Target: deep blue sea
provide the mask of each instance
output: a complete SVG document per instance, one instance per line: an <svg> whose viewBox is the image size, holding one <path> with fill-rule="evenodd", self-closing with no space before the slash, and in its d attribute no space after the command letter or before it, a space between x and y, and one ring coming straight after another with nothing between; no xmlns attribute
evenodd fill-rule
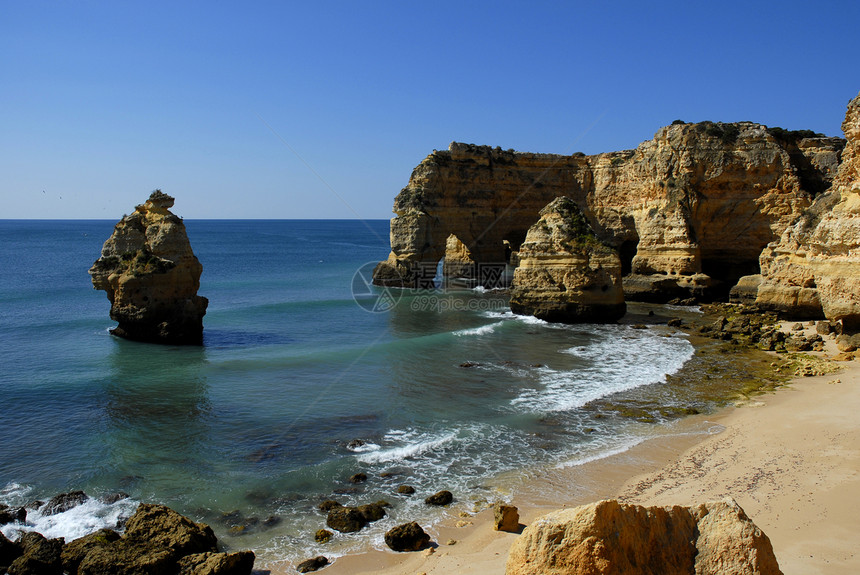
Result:
<svg viewBox="0 0 860 575"><path fill-rule="evenodd" d="M229 547L256 549L260 565L324 553L330 556L379 543L386 528L417 518L429 526L445 512L425 506L422 499L440 489L450 489L461 503L510 498L520 471L573 464L626 448L653 431L660 418L632 417L610 406L639 400L663 406L686 401L665 380L694 355L687 336L664 326L637 330L631 324L561 326L512 315L504 292L462 289L416 293L367 287L371 266L389 255L388 221L185 221L191 244L204 269L199 293L209 299L203 347L172 347L126 341L110 335L109 303L104 292L93 290L87 271L112 231L114 221L4 221L0 223L0 502L21 504L69 490L84 489L94 500L61 516L41 517L34 511L29 525L8 526L72 538L115 521L141 501L164 503L211 525ZM359 534L339 535L325 548L314 543L312 534L326 522L315 506L329 497L348 504L389 500L389 516ZM132 499L107 506L95 498L121 491ZM368 482L354 486L347 479L358 471L368 474ZM416 487L413 498L394 493L401 483Z"/></svg>

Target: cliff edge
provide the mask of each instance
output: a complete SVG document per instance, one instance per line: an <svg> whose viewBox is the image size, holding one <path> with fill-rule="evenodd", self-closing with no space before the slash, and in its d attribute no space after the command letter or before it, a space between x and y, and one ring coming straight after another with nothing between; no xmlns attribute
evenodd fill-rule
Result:
<svg viewBox="0 0 860 575"><path fill-rule="evenodd" d="M203 330L202 320L208 305L208 299L197 295L202 266L192 251L183 221L168 210L174 205L174 198L156 189L144 204L136 206L134 213L123 217L115 226L113 233L103 246L101 256L89 270L94 288L106 291L111 304L110 317L119 323L110 333L121 337L142 341L172 344L202 344Z"/></svg>
<svg viewBox="0 0 860 575"><path fill-rule="evenodd" d="M423 270L434 269L452 244L462 253L467 252L475 270L515 263L516 254L543 207L559 196L571 197L592 224L596 236L619 253L627 299L655 301L694 297L700 300L724 297L740 277L759 272L759 253L782 234L831 185L845 141L806 131L792 132L751 122L727 123L676 123L665 127L635 149L589 156L525 153L453 142L447 150L433 152L414 169L408 184L395 199L391 227L391 254L373 272L376 284L419 288Z"/></svg>

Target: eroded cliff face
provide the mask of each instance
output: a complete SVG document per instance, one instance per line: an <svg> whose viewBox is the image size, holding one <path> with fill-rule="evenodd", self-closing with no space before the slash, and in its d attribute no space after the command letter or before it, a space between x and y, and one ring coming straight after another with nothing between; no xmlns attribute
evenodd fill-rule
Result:
<svg viewBox="0 0 860 575"><path fill-rule="evenodd" d="M761 307L799 318L805 317L816 318L823 315L832 321L842 321L844 330L852 333L860 331L860 94L850 102L842 127L848 142L831 189L818 197L808 211L775 242L762 252L761 259L762 282L758 289L756 303Z"/></svg>
<svg viewBox="0 0 860 575"><path fill-rule="evenodd" d="M111 332L115 335L135 340L176 344L202 344L202 322L208 303L207 299L197 295L202 266L193 253L182 220L169 211L175 199L156 190L145 203L136 207L135 211L116 224L113 234L104 244L101 255L89 271L95 289L105 290L111 304L110 317L119 323Z"/></svg>
<svg viewBox="0 0 860 575"><path fill-rule="evenodd" d="M588 156L521 153L453 142L447 151L434 151L414 170L408 184L395 199L391 233L392 254L374 271L375 282L381 285L417 286L421 269L432 269L445 254L447 238L453 234L467 249L477 268L503 265L521 245L530 226L538 220L540 210L558 196L568 196L580 206L600 239L619 251L624 274L630 274L628 298L661 301L686 293L701 298L727 289L742 275L758 272L758 255L812 204L813 196L830 186L844 142L839 138L808 137L751 123L719 124L709 122L694 124L679 123L660 129L654 137L633 150Z"/></svg>
<svg viewBox="0 0 860 575"><path fill-rule="evenodd" d="M558 197L540 212L540 219L529 230L519 252L520 261L513 278L510 305L514 313L534 316L545 321L571 323L583 322L596 323L615 322L626 313L621 277L621 263L617 252L598 239L576 203L566 197Z"/></svg>

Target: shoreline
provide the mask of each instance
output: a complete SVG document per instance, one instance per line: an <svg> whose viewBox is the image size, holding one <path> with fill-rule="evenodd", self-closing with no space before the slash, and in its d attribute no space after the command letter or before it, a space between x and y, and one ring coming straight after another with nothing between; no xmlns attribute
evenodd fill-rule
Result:
<svg viewBox="0 0 860 575"><path fill-rule="evenodd" d="M650 438L623 452L573 467L549 470L541 477L532 477L517 490L509 503L519 508L521 526L555 509L575 506L606 498L644 505L690 505L732 496L771 540L780 566L785 574L860 573L860 550L855 550L860 521L860 428L854 425L854 415L860 412L860 362L840 362L840 373L810 377L793 377L788 384L737 406L729 405L712 414L688 416L671 426L671 433ZM453 507L445 520L428 530L435 547L419 552L398 554L390 551L372 550L339 558L321 571L333 575L352 573L413 574L503 574L508 551L518 534L493 531L491 508L461 518L461 508ZM292 565L269 566L274 575L296 573ZM832 357L837 353L832 341L827 339L825 351L808 355ZM782 322L786 331L791 322Z"/></svg>

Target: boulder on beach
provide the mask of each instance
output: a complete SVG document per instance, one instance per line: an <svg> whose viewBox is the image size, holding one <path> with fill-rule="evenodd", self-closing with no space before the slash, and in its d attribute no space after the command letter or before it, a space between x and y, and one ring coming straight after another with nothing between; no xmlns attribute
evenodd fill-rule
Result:
<svg viewBox="0 0 860 575"><path fill-rule="evenodd" d="M729 499L690 507L645 507L606 500L570 509L556 511L535 520L512 545L506 567L506 575L639 575L646 573L705 575L781 575L770 540L747 516L735 501Z"/></svg>
<svg viewBox="0 0 860 575"><path fill-rule="evenodd" d="M430 537L416 521L394 527L385 533L385 539L386 545L393 550L398 552L417 551L426 547L430 542Z"/></svg>
<svg viewBox="0 0 860 575"><path fill-rule="evenodd" d="M318 556L299 563L296 568L299 573L307 573L316 571L324 567L330 563L325 556Z"/></svg>
<svg viewBox="0 0 860 575"><path fill-rule="evenodd" d="M517 507L498 503L493 506L494 516L494 529L498 531L515 532L519 532L519 516Z"/></svg>

